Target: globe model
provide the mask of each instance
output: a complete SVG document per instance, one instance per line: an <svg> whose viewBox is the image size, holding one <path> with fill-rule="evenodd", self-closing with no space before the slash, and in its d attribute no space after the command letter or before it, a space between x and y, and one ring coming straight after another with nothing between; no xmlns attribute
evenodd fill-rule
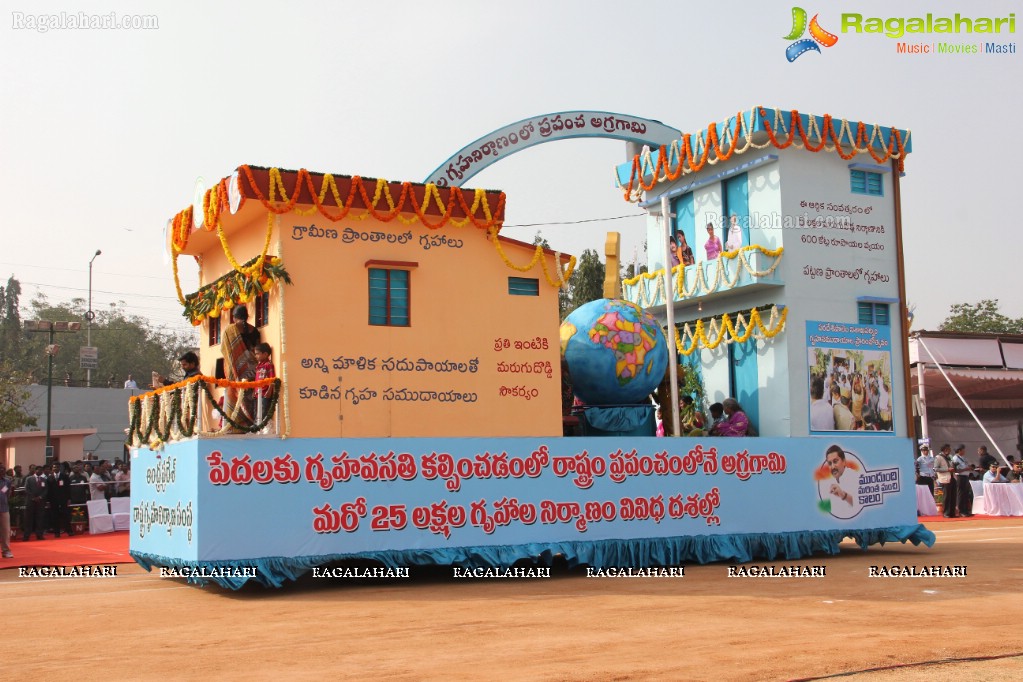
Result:
<svg viewBox="0 0 1023 682"><path fill-rule="evenodd" d="M641 403L656 389L664 376L668 361L666 341L660 326L653 317L631 302L609 299L599 299L583 305L571 313L561 325L561 347L575 395L588 405L621 405Z"/></svg>

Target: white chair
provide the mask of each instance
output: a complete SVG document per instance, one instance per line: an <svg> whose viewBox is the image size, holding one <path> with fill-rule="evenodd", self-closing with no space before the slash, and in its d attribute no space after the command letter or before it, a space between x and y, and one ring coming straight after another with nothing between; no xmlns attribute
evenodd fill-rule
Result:
<svg viewBox="0 0 1023 682"><path fill-rule="evenodd" d="M110 509L113 522L113 530L117 531L130 529L130 498L126 497L112 497L110 500Z"/></svg>
<svg viewBox="0 0 1023 682"><path fill-rule="evenodd" d="M113 519L109 512L106 500L88 500L87 505L89 520L89 530L90 534L97 534L113 532L114 528Z"/></svg>

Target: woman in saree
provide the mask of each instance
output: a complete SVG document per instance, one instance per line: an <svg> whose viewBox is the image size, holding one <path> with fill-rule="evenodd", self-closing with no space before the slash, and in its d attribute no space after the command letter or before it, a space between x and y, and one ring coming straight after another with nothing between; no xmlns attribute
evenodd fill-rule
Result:
<svg viewBox="0 0 1023 682"><path fill-rule="evenodd" d="M238 305L232 312L232 323L223 330L221 341L221 351L224 361L224 370L226 379L233 382L254 381L257 363L253 350L260 340L259 331L247 323L248 313L246 306ZM228 387L225 392L224 413L240 425L252 424L252 397L243 395L239 409L235 412L235 406L239 401L239 389Z"/></svg>

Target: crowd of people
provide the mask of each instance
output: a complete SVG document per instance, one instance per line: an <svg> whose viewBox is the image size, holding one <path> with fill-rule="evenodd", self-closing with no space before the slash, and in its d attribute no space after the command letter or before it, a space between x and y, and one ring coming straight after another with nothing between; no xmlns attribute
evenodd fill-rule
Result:
<svg viewBox="0 0 1023 682"><path fill-rule="evenodd" d="M971 481L982 481L986 483L1023 483L1023 464L1008 456L1008 465L1001 465L987 450L987 446L979 446L977 452L979 465L968 461L965 454L967 448L961 444L953 452L950 444L943 444L937 454L932 454L929 445L925 443L920 445L915 465L917 485L926 485L933 495L937 489L942 492L942 512L944 517L973 516L972 510L974 497Z"/></svg>
<svg viewBox="0 0 1023 682"><path fill-rule="evenodd" d="M812 431L854 431L869 430L892 431L891 387L888 380L880 375L872 364L867 366L867 372L847 372L843 367L828 373L811 372L810 389L810 419Z"/></svg>
<svg viewBox="0 0 1023 682"><path fill-rule="evenodd" d="M41 541L48 532L58 539L63 534L70 536L76 535L72 523L72 508L85 505L88 500L108 500L112 497L130 496L130 470L127 461L117 461L112 464L106 460L78 460L72 464L57 461L41 465L29 465L26 473L19 464L8 470L5 464L0 464L0 550L4 559L12 557L9 541L12 523L16 523L24 541L29 541L33 535Z"/></svg>

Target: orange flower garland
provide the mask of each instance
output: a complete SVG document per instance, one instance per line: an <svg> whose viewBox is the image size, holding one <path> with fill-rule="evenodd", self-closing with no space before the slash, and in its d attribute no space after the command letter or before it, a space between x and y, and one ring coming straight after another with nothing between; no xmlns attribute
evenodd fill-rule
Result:
<svg viewBox="0 0 1023 682"><path fill-rule="evenodd" d="M428 229L439 229L450 223L458 223L452 216L456 202L468 220L477 228L487 230L503 223L503 210L506 199L505 193L500 193L496 209L491 210L485 199L470 206L465 200L460 187L447 188L447 203L443 199L440 188L427 184L422 205L415 201L412 183L404 182L397 201L392 197L386 181L379 180L371 198L362 176L352 176L348 197L342 201L333 176L325 173L319 193L315 189L312 176L306 169L297 170L295 186L289 198L278 170L271 169L271 183L282 198L281 202L271 201L262 193L249 166L244 165L239 167L253 194L268 210L278 214L283 214L293 210L303 183L319 213L332 222L337 222L348 216L358 195L366 207L367 213L380 222L390 222L404 213L413 212ZM426 211L434 201L443 212L437 221L432 222L426 216ZM332 195L337 209L336 213L328 209L325 201L329 190ZM381 198L386 198L387 211L377 208ZM484 216L482 220L476 217L481 202Z"/></svg>
<svg viewBox="0 0 1023 682"><path fill-rule="evenodd" d="M865 123L858 122L854 139L849 122L843 119L840 130L836 133L833 117L825 113L819 126L813 114L808 117L808 125L804 127L798 109L790 112L790 130L784 131L784 121L780 126L786 134L782 140L769 121L765 107L757 107L771 146L784 150L799 140L804 149L816 153L822 150L836 151L841 158L848 160L865 151L879 164L897 158L900 173L904 170L905 144L900 131L892 126L887 146L877 125L868 137ZM697 134L695 140L689 132L682 135L680 147L674 142L669 150L679 149L673 168L668 146L663 145L659 148L657 161L653 168L644 165L643 154L634 156L629 180L624 193L626 201L632 201L637 188L650 192L659 182L676 180L685 173L699 172L707 165L730 159L738 151L738 141L744 125L743 114L742 110L736 114L736 124L726 151L717 131L718 123L710 123L705 131ZM842 149L842 139L852 149L847 155ZM647 183L645 170L652 177ZM882 151L875 152L874 146L879 146ZM777 122L778 110L774 110ZM731 132L727 128L723 136Z"/></svg>
<svg viewBox="0 0 1023 682"><path fill-rule="evenodd" d="M149 396L172 392L193 383L201 381L223 388L230 388L242 390L247 389L260 389L274 384L278 379L274 377L259 380L238 382L201 375L196 375L181 381L152 390L143 394L129 396L130 403L142 400Z"/></svg>
<svg viewBox="0 0 1023 682"><path fill-rule="evenodd" d="M317 211L331 222L341 221L350 214L356 197L360 197L367 210L360 215L351 215L357 219L372 216L381 222L389 222L396 218L407 224L419 220L427 229L436 230L448 224L461 228L471 222L477 228L486 230L502 228L506 194L499 193L497 206L492 211L485 192L477 190L471 207L467 202L460 187L447 188L446 203L440 189L434 184L426 184L422 203L416 201L412 183L403 182L397 202L391 194L388 181L376 179L373 197L369 196L365 181L359 176L352 176L347 198L342 200L334 177L328 173L323 175L320 190L316 191L311 173L305 169L297 170L295 184L289 196L279 169L271 168L268 173L269 198L262 192L249 165L238 167L239 184L244 177L254 197L268 210L268 231L263 253L252 268L253 273L260 271L272 229L272 217L293 211L309 214ZM230 209L229 183L233 178L225 177L204 193L202 205L203 226L206 231L216 231L229 261L244 275L252 275L241 270L235 263L220 227L221 215ZM176 259L186 248L193 228L194 212L190 205L172 219L171 246L175 285L179 301L187 309L188 303L181 290ZM297 209L298 199L304 185L315 207L307 212ZM439 219L427 218L427 211L435 202L440 213ZM337 209L328 208L326 201L329 191ZM465 217L460 219L454 217L456 202ZM386 212L377 208L383 198L387 206ZM401 213L414 213L415 218L403 218ZM246 194L239 188L243 206ZM200 319L192 317L193 325ZM482 219L476 216L481 209Z"/></svg>

